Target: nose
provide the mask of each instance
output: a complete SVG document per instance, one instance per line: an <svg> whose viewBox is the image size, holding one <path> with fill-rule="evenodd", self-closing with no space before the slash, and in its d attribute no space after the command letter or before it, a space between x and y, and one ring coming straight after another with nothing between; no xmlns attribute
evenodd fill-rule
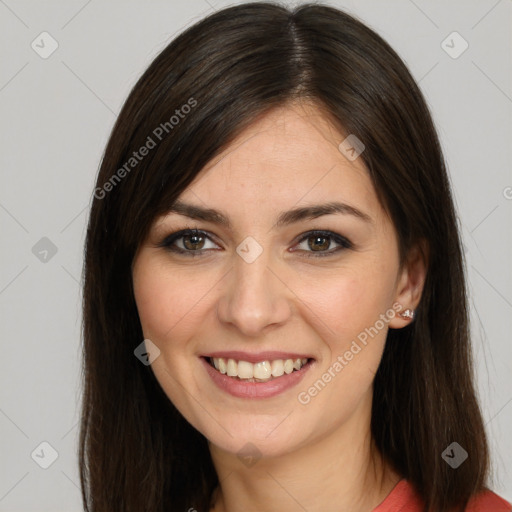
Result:
<svg viewBox="0 0 512 512"><path fill-rule="evenodd" d="M267 255L269 251L265 251L254 261L249 263L236 254L234 258L233 269L225 278L224 287L217 306L217 313L219 321L236 329L246 337L257 337L265 334L268 330L284 324L290 318L292 310L291 303L292 293L277 270L278 266L272 263Z"/></svg>

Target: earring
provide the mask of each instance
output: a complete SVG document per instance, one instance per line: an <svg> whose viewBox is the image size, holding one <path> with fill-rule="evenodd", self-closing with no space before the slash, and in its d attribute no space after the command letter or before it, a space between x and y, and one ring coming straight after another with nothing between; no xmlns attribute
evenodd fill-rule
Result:
<svg viewBox="0 0 512 512"><path fill-rule="evenodd" d="M413 320L415 315L415 311L411 309L407 308L409 309L406 309L402 312L399 313L399 317L400 316L405 319L408 319Z"/></svg>

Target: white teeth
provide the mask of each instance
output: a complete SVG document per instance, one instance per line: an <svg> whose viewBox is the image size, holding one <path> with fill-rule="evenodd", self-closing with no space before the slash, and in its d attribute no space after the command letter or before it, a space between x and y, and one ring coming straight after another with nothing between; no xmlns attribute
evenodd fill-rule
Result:
<svg viewBox="0 0 512 512"><path fill-rule="evenodd" d="M238 376L242 379L247 379L255 377L254 372L254 368L253 364L250 363L245 361L239 361L238 364Z"/></svg>
<svg viewBox="0 0 512 512"><path fill-rule="evenodd" d="M236 377L238 374L238 366L235 360L231 359L228 359L227 364L227 375L232 377Z"/></svg>
<svg viewBox="0 0 512 512"><path fill-rule="evenodd" d="M255 364L245 361L237 361L233 359L217 358L211 358L214 367L222 374L226 374L231 377L237 377L241 379L253 381L267 381L273 378L282 376L284 373L289 374L296 370L300 370L302 366L306 364L308 360L307 358L290 359L282 360L282 359L270 361L266 360Z"/></svg>
<svg viewBox="0 0 512 512"><path fill-rule="evenodd" d="M267 379L271 377L271 365L269 361L265 361L263 362L257 363L254 365L250 365L254 367L254 378L261 379ZM239 367L242 362L243 361L239 361Z"/></svg>
<svg viewBox="0 0 512 512"><path fill-rule="evenodd" d="M276 360L271 362L271 373L273 377L278 377L283 375L284 373L284 365L283 360Z"/></svg>

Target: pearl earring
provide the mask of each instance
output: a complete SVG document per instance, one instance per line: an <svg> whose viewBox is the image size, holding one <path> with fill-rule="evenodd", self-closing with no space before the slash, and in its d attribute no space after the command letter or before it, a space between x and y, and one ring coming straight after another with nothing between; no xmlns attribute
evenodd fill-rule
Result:
<svg viewBox="0 0 512 512"><path fill-rule="evenodd" d="M399 317L400 316L405 319L408 319L413 320L415 315L415 311L411 309L407 308L409 309L406 309L402 312L399 313Z"/></svg>

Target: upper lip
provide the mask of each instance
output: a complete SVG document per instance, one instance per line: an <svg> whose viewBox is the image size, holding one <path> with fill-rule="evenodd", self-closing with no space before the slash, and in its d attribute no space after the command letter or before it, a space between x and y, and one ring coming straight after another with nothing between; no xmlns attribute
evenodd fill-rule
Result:
<svg viewBox="0 0 512 512"><path fill-rule="evenodd" d="M217 351L202 355L206 358L217 358L232 359L240 361L240 360L255 363L265 361L293 359L305 359L303 358L311 359L312 357L306 354L302 354L280 351L267 351L255 353L251 353L240 351Z"/></svg>

